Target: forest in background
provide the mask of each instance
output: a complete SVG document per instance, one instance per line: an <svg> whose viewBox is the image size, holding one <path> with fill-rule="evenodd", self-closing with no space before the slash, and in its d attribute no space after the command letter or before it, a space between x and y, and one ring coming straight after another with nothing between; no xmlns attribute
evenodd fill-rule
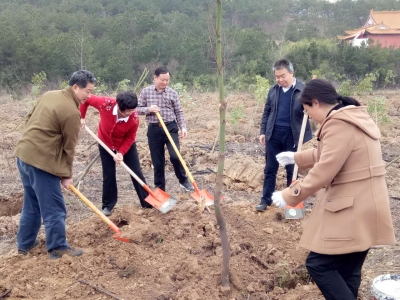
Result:
<svg viewBox="0 0 400 300"><path fill-rule="evenodd" d="M90 70L108 86L115 88L122 80L137 81L145 68L153 71L157 66L164 65L170 69L174 81L205 91L214 89L216 84L214 51L210 45L210 38L215 39L214 0L59 0L0 0L0 88L9 91L19 90L31 83L35 74L45 74L47 84L58 85L67 79L73 71L84 68ZM340 42L335 35L344 34L344 30L359 28L364 24L371 10L400 10L400 0L340 0L334 3L323 0L234 0L223 3L223 36L226 79L229 87L236 90L244 90L250 84L254 83L257 75L272 80L271 64L282 56L290 59L294 64L297 77L307 81L313 74L340 82L356 83L367 77L372 79L375 87L393 86L400 83L400 49L384 49L378 45L356 48Z"/></svg>

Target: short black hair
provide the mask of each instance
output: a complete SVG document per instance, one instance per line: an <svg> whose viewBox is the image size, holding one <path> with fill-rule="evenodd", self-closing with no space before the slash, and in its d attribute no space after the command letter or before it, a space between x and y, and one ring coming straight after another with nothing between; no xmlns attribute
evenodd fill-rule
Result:
<svg viewBox="0 0 400 300"><path fill-rule="evenodd" d="M116 100L119 108L121 112L122 112L128 109L134 109L137 107L138 103L137 94L132 91L125 91L117 94Z"/></svg>
<svg viewBox="0 0 400 300"><path fill-rule="evenodd" d="M293 72L294 70L293 65L289 60L285 59L281 59L277 61L276 61L273 66L273 71L280 70L284 69L285 67L288 71L289 72Z"/></svg>
<svg viewBox="0 0 400 300"><path fill-rule="evenodd" d="M171 76L171 74L166 67L158 67L155 71L154 73L157 77L161 75L159 74L165 74L169 73Z"/></svg>
<svg viewBox="0 0 400 300"><path fill-rule="evenodd" d="M92 72L85 70L80 70L73 73L69 81L69 86L71 86L75 85L75 84L81 88L86 88L86 87L88 83L92 83L95 84L97 80Z"/></svg>

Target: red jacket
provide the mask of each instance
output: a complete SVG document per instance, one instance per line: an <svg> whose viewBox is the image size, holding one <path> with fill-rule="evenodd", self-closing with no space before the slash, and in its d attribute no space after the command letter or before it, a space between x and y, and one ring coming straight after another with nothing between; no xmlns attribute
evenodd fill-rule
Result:
<svg viewBox="0 0 400 300"><path fill-rule="evenodd" d="M93 95L85 101L85 103L80 105L81 118L85 120L86 113L89 106L95 107L100 113L100 121L98 129L98 136L111 150L115 150L119 152L123 155L125 155L135 141L139 123L139 117L136 110L129 117L127 122L121 121L116 122L117 116L113 114L113 110L117 103L115 98L111 98L109 97Z"/></svg>

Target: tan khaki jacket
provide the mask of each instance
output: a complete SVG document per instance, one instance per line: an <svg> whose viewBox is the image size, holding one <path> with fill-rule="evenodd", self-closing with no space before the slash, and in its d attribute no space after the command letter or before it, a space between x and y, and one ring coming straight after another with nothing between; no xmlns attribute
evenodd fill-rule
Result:
<svg viewBox="0 0 400 300"><path fill-rule="evenodd" d="M302 179L296 181L288 188L283 191L283 197L289 205L294 206L318 191L314 206L305 226L303 235L300 241L300 246L315 252L323 254L340 254L363 251L375 245L390 245L395 243L388 193L385 177L385 165L382 157L380 141L380 131L368 114L365 107L347 106L331 113L321 125L317 135L319 141L317 149L311 149L295 154L295 160L300 168L311 168L308 174Z"/></svg>
<svg viewBox="0 0 400 300"><path fill-rule="evenodd" d="M46 92L39 100L37 104L27 117L24 130L15 150L15 156L19 158L24 162L37 168L57 176L69 178L72 177L72 168L78 136L80 128L80 113L78 108L79 104L71 87L63 90Z"/></svg>

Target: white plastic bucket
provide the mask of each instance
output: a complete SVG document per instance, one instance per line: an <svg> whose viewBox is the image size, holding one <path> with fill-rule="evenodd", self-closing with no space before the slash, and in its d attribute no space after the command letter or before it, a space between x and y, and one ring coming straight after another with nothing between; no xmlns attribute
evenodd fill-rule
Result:
<svg viewBox="0 0 400 300"><path fill-rule="evenodd" d="M380 275L374 279L371 288L371 292L374 300L400 300L400 274L388 274L384 275Z"/></svg>

